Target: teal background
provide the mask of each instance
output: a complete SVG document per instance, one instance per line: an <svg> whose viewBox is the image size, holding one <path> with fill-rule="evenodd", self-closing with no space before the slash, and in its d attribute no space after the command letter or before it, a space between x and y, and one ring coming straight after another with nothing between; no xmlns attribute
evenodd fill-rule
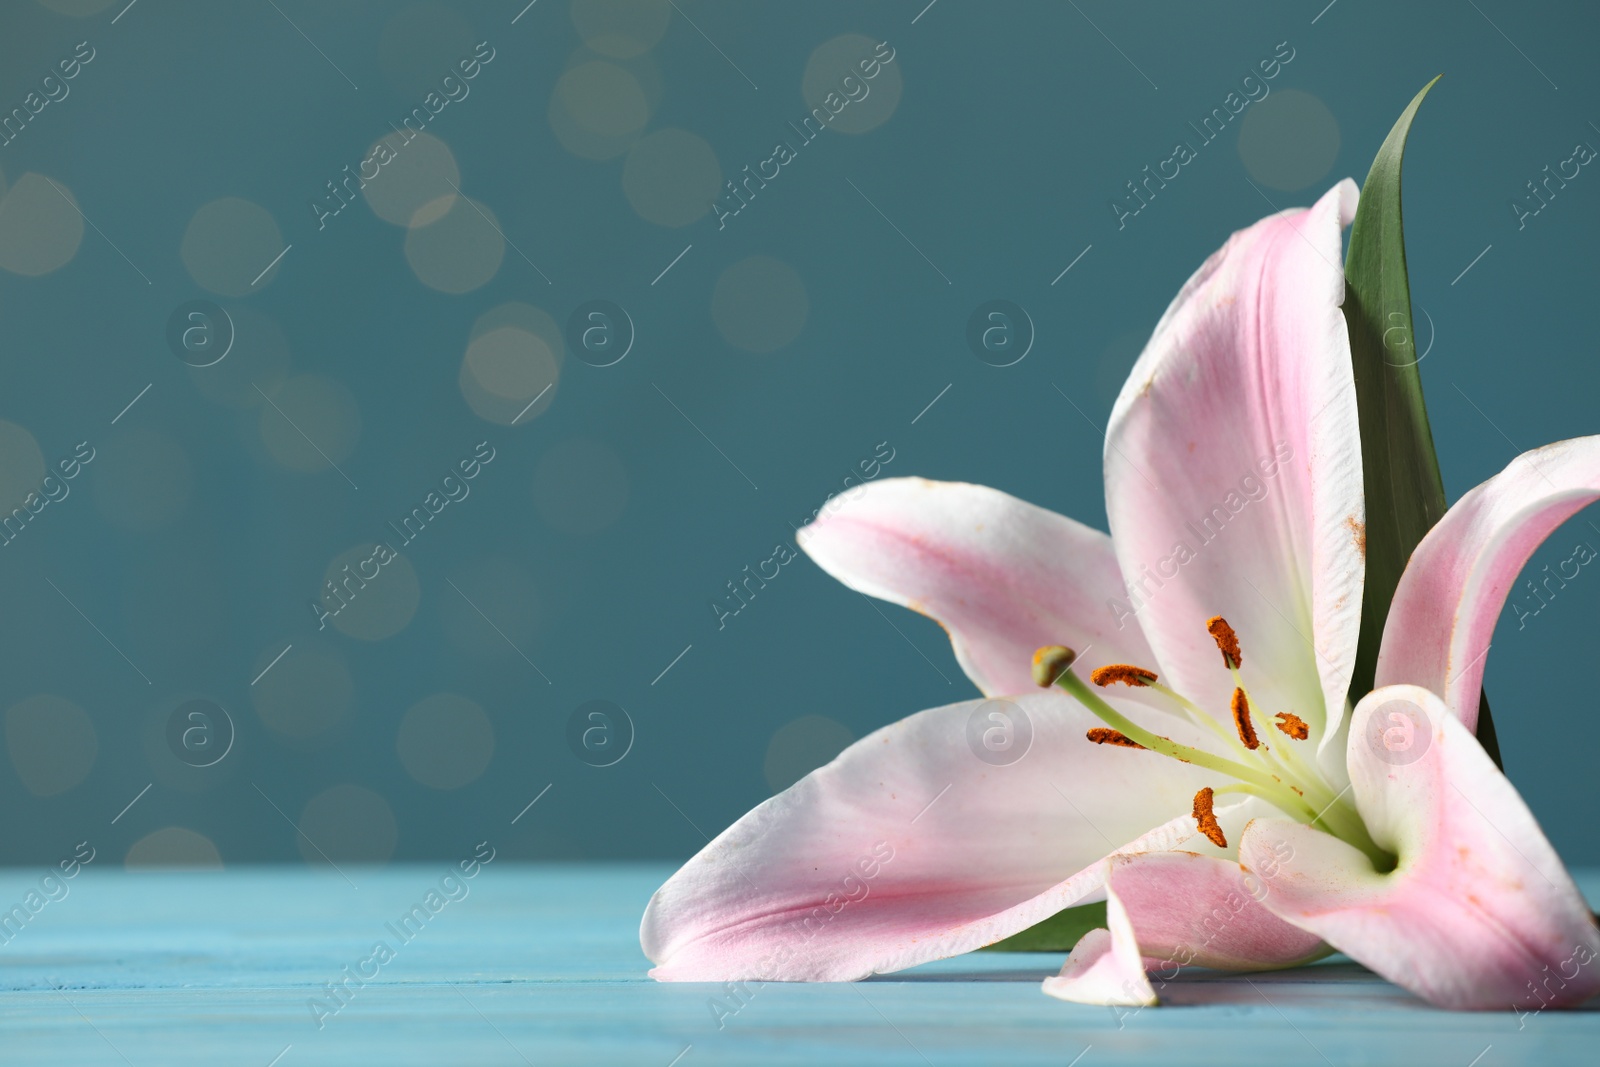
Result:
<svg viewBox="0 0 1600 1067"><path fill-rule="evenodd" d="M0 10L0 110L14 107L84 39L96 56L0 155L7 198L34 172L68 190L89 223L65 264L39 275L0 270L0 420L4 512L82 440L96 457L0 556L1 862L46 865L88 839L113 863L452 859L486 836L509 858L679 858L845 742L914 710L973 696L935 624L889 605L878 612L799 558L720 630L712 605L887 443L886 475L981 481L1104 528L1099 429L1136 351L1181 283L1230 232L1364 171L1404 103L1440 71L1408 150L1406 215L1413 302L1435 331L1421 370L1451 500L1539 443L1595 432L1598 184L1588 167L1520 230L1510 201L1582 141L1600 145L1595 11L1581 4L1311 2L1256 4L678 2L651 48L624 59L591 49L564 0L442 4L50 0ZM1503 616L1486 673L1508 771L1570 864L1600 863L1591 766L1600 731L1591 679L1600 583L1587 567L1534 617ZM459 295L427 286L405 256L406 231L357 202L319 228L309 204L481 40L496 56L428 128L454 155L461 190L494 217L508 244L491 279ZM827 130L721 231L712 214L672 227L641 216L624 190L629 144L662 129L685 129L708 145L726 178L759 161L809 108L800 88L812 52L845 33L890 43L904 91L890 116L861 135ZM638 335L626 359L602 369L563 351L556 388L515 426L480 416L459 383L478 317L516 301L558 324L593 299L625 307ZM375 540L486 439L496 456L404 555L417 578L415 610L371 596L350 608L357 629L406 622L382 640L318 627L308 605L334 557ZM549 113L564 71L610 61L638 83L650 113L607 160L580 158L555 134ZM1107 204L1283 42L1294 50L1270 90L1121 230ZM243 294L220 295L180 252L196 211L224 196L252 201L276 222L278 237L218 231L209 253L244 281L287 245L278 266ZM215 300L235 319L238 346L217 366L191 370L167 346L168 316L195 299ZM1004 369L981 363L964 340L971 311L998 298L1026 308L1038 335L1025 360ZM39 184L0 212L6 263L35 266L72 228ZM182 764L164 737L171 711L192 698L221 704L237 731L228 756L206 769ZM593 699L626 708L636 735L620 762L590 767L569 746L569 719ZM407 710L441 692L481 708L436 729L399 742ZM1530 575L1600 541L1592 509L1559 531L1530 563ZM275 421L281 413L327 443L336 471ZM782 269L740 273L751 256L778 260L804 288L803 314ZM729 269L750 283L719 316L714 295ZM751 353L738 321L777 348Z"/></svg>

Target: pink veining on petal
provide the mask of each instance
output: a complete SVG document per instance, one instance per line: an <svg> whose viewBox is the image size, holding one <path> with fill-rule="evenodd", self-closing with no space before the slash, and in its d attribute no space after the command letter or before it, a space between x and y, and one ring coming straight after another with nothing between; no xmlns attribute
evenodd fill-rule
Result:
<svg viewBox="0 0 1600 1067"><path fill-rule="evenodd" d="M949 631L958 661L981 691L991 696L1032 690L1030 663L1035 648L1064 643L1102 661L1148 661L1152 655L1137 625L1118 629L1103 609L1107 599L1121 593L1120 574L1109 536L1072 520L983 486L905 478L867 483L841 496L818 520L800 532L799 546L825 570L852 589L931 615Z"/></svg>
<svg viewBox="0 0 1600 1067"><path fill-rule="evenodd" d="M1113 409L1104 458L1108 513L1118 559L1130 586L1115 612L1120 619L1135 614L1172 685L1217 713L1225 714L1232 685L1204 628L1209 616L1224 615L1240 633L1252 694L1265 709L1300 715L1323 746L1338 732L1325 727L1324 707L1337 724L1353 667L1363 581L1364 496L1353 375L1342 302L1341 229L1353 217L1357 190L1347 179L1306 210L1284 211L1234 235L1185 285L1157 326Z"/></svg>
<svg viewBox="0 0 1600 1067"><path fill-rule="evenodd" d="M1363 852L1325 833L1285 820L1257 819L1249 825L1240 844L1240 861L1268 886L1261 903L1287 921L1308 930L1390 980L1443 1008L1497 1010L1572 1006L1600 993L1600 936L1587 905L1521 798L1464 726L1435 694L1418 686L1392 686L1369 693L1354 710L1349 741L1349 774L1359 811L1377 842L1400 857L1396 870L1381 874Z"/></svg>
<svg viewBox="0 0 1600 1067"><path fill-rule="evenodd" d="M1090 931L1077 944L1059 976L1046 980L1044 992L1068 1001L1117 1006L1152 1005L1165 985L1190 967L1259 970L1292 966L1324 955L1329 951L1320 938L1284 921L1256 901L1262 884L1233 861L1181 850L1118 855L1107 859L1108 930Z"/></svg>
<svg viewBox="0 0 1600 1067"><path fill-rule="evenodd" d="M1260 905L1256 897L1263 892L1262 882L1246 873L1236 862L1182 850L1114 857L1108 890L1116 895L1129 916L1143 957L1158 962L1162 968L1193 966L1245 970L1257 970L1291 966L1327 953L1320 938L1288 923Z"/></svg>
<svg viewBox="0 0 1600 1067"><path fill-rule="evenodd" d="M1120 901L1113 895L1107 901L1108 928L1088 931L1079 941L1067 958L1059 975L1043 980L1042 989L1047 995L1071 1002L1109 1006L1138 1007L1155 1005L1158 998L1149 980L1136 936Z"/></svg>
<svg viewBox="0 0 1600 1067"><path fill-rule="evenodd" d="M1600 436L1562 441L1517 457L1506 469L1464 495L1417 546L1397 588L1388 616L1376 673L1376 685L1408 683L1424 686L1439 694L1469 729L1476 729L1481 681L1489 644L1509 591L1534 550L1563 522L1600 496Z"/></svg>
<svg viewBox="0 0 1600 1067"><path fill-rule="evenodd" d="M748 813L687 863L652 898L641 927L641 945L657 966L651 974L665 980L849 980L969 951L1018 932L1066 907L1095 898L1102 887L1102 857L1115 850L1179 848L1197 836L1187 812L1200 772L1167 761L1152 774L1153 753L1091 745L1083 735L1096 719L1065 694L1037 691L1002 704L977 700L923 712L864 737L834 761ZM1027 722L1031 747L1015 762L978 756L971 731L990 729L993 710Z"/></svg>

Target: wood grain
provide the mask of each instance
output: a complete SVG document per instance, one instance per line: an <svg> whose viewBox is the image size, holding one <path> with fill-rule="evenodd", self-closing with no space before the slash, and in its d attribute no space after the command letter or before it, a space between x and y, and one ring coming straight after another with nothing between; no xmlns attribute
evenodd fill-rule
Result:
<svg viewBox="0 0 1600 1067"><path fill-rule="evenodd" d="M1064 1004L1041 995L1037 983L1062 962L1058 954L976 954L857 984L756 986L738 1000L717 986L659 984L649 980L637 940L637 922L648 895L670 871L660 866L520 866L502 861L484 868L462 897L408 927L405 942L390 928L448 873L445 864L332 871L270 868L150 873L87 869L0 948L0 1063L38 1065L194 1064L299 1067L316 1064L474 1065L573 1064L697 1067L706 1064L870 1064L1229 1065L1256 1063L1451 1065L1593 1063L1600 1040L1600 1002L1575 1013L1439 1013L1340 957L1296 972L1242 976L1185 975L1165 988L1171 1006L1131 1014ZM395 949L370 982L347 982L344 1007L321 1017L310 1004L332 1005L327 986L368 958L379 940ZM21 899L39 880L25 870L0 874L0 905ZM1593 901L1600 871L1582 878Z"/></svg>

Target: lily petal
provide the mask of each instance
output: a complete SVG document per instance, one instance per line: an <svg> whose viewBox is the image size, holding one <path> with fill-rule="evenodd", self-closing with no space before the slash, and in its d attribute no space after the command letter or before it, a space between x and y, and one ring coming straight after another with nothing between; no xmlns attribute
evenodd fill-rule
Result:
<svg viewBox="0 0 1600 1067"><path fill-rule="evenodd" d="M1396 870L1381 874L1362 852L1329 835L1297 823L1265 818L1250 823L1240 844L1240 859L1269 887L1262 904L1282 918L1315 934L1383 976L1441 1007L1460 1009L1538 1008L1579 1004L1600 991L1600 932L1578 890L1523 801L1468 730L1435 694L1418 686L1400 685L1376 690L1361 700L1352 717L1349 744L1349 774L1358 808L1376 842L1399 856Z"/></svg>
<svg viewBox="0 0 1600 1067"><path fill-rule="evenodd" d="M832 508L800 532L798 544L826 571L852 589L934 616L949 632L958 663L983 693L993 696L1032 690L1031 656L1042 645L1064 644L1110 661L1151 662L1151 653L1136 623L1119 630L1104 608L1108 598L1121 595L1121 577L1109 536L1072 520L984 486L906 478L870 482L837 497Z"/></svg>
<svg viewBox="0 0 1600 1067"><path fill-rule="evenodd" d="M1239 970L1261 970L1296 965L1323 955L1328 951L1318 937L1290 924L1261 906L1256 897L1263 893L1263 884L1232 861L1183 850L1113 857L1108 893L1117 896L1129 916L1143 956L1165 967L1194 966Z"/></svg>
<svg viewBox="0 0 1600 1067"><path fill-rule="evenodd" d="M1265 887L1230 860L1180 850L1119 855L1107 860L1108 930L1091 931L1080 940L1059 976L1045 981L1045 992L1060 999L1084 1003L1123 1006L1155 1003L1155 990L1189 966L1244 970L1274 969L1304 963L1330 951L1320 938L1277 917L1256 900ZM1145 972L1155 973L1158 985L1151 987Z"/></svg>
<svg viewBox="0 0 1600 1067"><path fill-rule="evenodd" d="M860 739L832 762L751 811L697 854L653 895L641 925L641 944L660 980L851 980L962 953L995 942L1093 896L1103 887L1103 857L1119 848L1156 851L1199 840L1189 810L1200 772L1152 753L1092 744L1083 735L1098 721L1067 695L1039 691L1005 701L970 701L918 713ZM1020 760L983 748L984 731L1004 728L994 712L1011 721L1013 744L1030 744Z"/></svg>
<svg viewBox="0 0 1600 1067"><path fill-rule="evenodd" d="M1345 179L1309 209L1282 212L1236 234L1188 281L1160 321L1113 408L1104 455L1108 516L1128 591L1111 612L1130 625L1134 614L1173 686L1223 716L1233 686L1205 629L1208 617L1221 614L1233 624L1243 641L1245 676L1263 707L1299 714L1323 746L1336 735L1354 663L1363 581L1364 506L1360 442L1347 328L1342 313L1341 230L1354 215L1357 188Z"/></svg>
<svg viewBox="0 0 1600 1067"><path fill-rule="evenodd" d="M1125 910L1115 895L1109 895L1107 902L1108 927L1087 932L1069 954L1059 975L1043 980L1042 989L1047 995L1071 1002L1096 1005L1133 1007L1152 1006L1158 1003L1158 998L1149 980L1136 936Z"/></svg>
<svg viewBox="0 0 1600 1067"><path fill-rule="evenodd" d="M1182 851L1132 853L1107 858L1106 929L1094 929L1080 937L1058 976L1045 979L1046 994L1085 1005L1138 1006L1158 1003L1147 973L1153 973L1163 986L1187 966L1207 966L1235 971L1261 971L1304 963L1331 952L1318 936L1283 921L1256 901L1263 884L1232 861Z"/></svg>
<svg viewBox="0 0 1600 1067"><path fill-rule="evenodd" d="M1600 496L1600 436L1561 441L1519 456L1506 469L1470 491L1455 504L1414 550L1392 600L1376 670L1377 685L1413 683L1436 691L1470 731L1476 729L1484 662L1496 621L1514 581L1534 551L1564 521Z"/></svg>

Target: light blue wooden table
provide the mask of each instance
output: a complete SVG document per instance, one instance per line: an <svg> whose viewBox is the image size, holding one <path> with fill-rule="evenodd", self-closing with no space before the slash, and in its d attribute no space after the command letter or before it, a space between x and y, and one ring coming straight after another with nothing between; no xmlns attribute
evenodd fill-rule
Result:
<svg viewBox="0 0 1600 1067"><path fill-rule="evenodd" d="M1031 1064L1088 1067L1116 1064L1370 1064L1455 1067L1600 1062L1600 1000L1584 1011L1531 1015L1438 1013L1350 962L1332 961L1291 973L1228 977L1195 975L1167 986L1171 1006L1132 1014L1063 1004L1039 994L1038 981L1061 964L1058 955L976 954L852 985L766 985L737 1008L715 986L657 984L647 979L635 932L644 902L670 869L656 866L518 866L500 860L464 884L469 893L407 928L408 942L391 930L446 874L446 865L344 870L349 877L303 869L241 868L215 873L138 873L88 868L27 920L0 927L0 1064L186 1064L303 1067L314 1064L519 1065L575 1064L697 1067L704 1064ZM37 871L0 874L0 909L40 887ZM347 980L343 1007L326 995L346 969L377 976L363 985ZM387 963L370 962L378 940L397 949ZM1593 901L1600 871L1582 879Z"/></svg>

